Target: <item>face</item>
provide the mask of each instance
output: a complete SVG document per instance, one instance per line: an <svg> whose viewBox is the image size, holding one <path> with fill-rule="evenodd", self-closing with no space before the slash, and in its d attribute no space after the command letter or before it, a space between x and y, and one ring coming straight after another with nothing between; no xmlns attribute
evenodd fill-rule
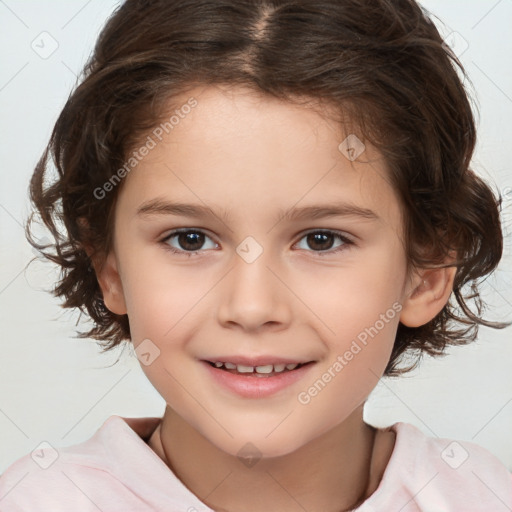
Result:
<svg viewBox="0 0 512 512"><path fill-rule="evenodd" d="M403 223L397 196L388 182L384 160L370 144L364 148L351 136L353 151L338 147L348 137L334 121L327 120L314 110L255 95L245 89L195 88L180 104L192 97L197 101L168 133L149 133L155 144L125 179L116 204L114 242L101 280L107 307L120 314L128 313L134 348L145 354L141 367L171 409L216 446L233 455L247 442L254 443L265 457L287 454L340 424L363 403L383 373L391 354L403 302L411 292L401 236ZM257 376L217 369L205 361L261 366L304 363L296 369Z"/></svg>

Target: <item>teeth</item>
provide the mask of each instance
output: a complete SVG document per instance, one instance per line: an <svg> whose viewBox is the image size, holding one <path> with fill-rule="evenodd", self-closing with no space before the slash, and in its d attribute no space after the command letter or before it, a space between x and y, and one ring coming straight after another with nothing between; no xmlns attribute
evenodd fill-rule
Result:
<svg viewBox="0 0 512 512"><path fill-rule="evenodd" d="M256 373L265 374L269 374L273 372L278 373L283 372L285 369L290 370L296 369L295 368L300 365L296 363L285 364L281 364L258 366L254 367L252 366L238 365L228 362L225 363L221 362L215 362L214 365L215 367L219 368L223 366L227 369L233 370L236 369L240 373L252 373L256 370Z"/></svg>
<svg viewBox="0 0 512 512"><path fill-rule="evenodd" d="M255 368L251 366L237 365L236 364L236 368L239 373L253 373L254 369ZM226 364L227 366L227 363Z"/></svg>
<svg viewBox="0 0 512 512"><path fill-rule="evenodd" d="M266 373L271 373L273 370L273 365L266 365L264 366L259 366L255 367L256 372L265 374Z"/></svg>

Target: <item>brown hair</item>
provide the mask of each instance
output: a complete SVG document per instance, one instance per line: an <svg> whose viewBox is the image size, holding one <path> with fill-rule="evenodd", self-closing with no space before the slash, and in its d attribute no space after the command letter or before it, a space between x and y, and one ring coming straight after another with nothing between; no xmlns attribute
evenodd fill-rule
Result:
<svg viewBox="0 0 512 512"><path fill-rule="evenodd" d="M508 324L486 322L481 317L483 303L478 290L479 281L496 268L502 255L501 200L469 167L476 141L474 117L461 77L470 82L461 63L444 42L426 10L410 0L126 0L109 18L83 71L80 83L69 98L57 121L47 147L35 169L30 186L31 199L36 209L26 227L30 243L62 268L62 276L53 293L64 298L63 307L78 308L92 319L95 327L79 336L106 341L105 351L130 338L128 318L107 310L85 247L93 247L97 254L105 255L110 248L113 225L113 213L119 186L98 200L96 192L120 169L137 140L164 119L174 106L172 99L196 85L225 84L245 86L287 102L305 98L333 106L358 126L361 134L381 151L390 170L390 179L401 200L405 219L405 242L408 264L423 268L442 265L451 250L457 253L453 298L431 322L413 329L400 324L385 375L398 375L415 367L423 353L441 355L447 345L463 344L475 340L479 325L502 328ZM31 224L37 213L55 238L54 244L39 244L31 234ZM416 362L405 368L398 368L404 354L417 353ZM48 178L51 159L56 167L56 179ZM467 300L474 300L476 312L470 310Z"/></svg>

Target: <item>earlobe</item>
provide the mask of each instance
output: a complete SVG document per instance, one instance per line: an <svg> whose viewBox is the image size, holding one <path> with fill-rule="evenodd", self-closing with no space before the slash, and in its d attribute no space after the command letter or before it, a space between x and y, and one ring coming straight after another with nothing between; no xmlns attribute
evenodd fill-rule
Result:
<svg viewBox="0 0 512 512"><path fill-rule="evenodd" d="M453 284L457 269L456 266L436 269L429 269L417 274L413 282L412 289L403 301L400 322L409 327L418 327L424 325L433 319L444 307L448 301L453 289Z"/></svg>
<svg viewBox="0 0 512 512"><path fill-rule="evenodd" d="M98 265L93 262L98 282L102 292L105 306L113 313L119 315L123 315L127 313L123 290L122 283L114 253L111 251L101 265Z"/></svg>

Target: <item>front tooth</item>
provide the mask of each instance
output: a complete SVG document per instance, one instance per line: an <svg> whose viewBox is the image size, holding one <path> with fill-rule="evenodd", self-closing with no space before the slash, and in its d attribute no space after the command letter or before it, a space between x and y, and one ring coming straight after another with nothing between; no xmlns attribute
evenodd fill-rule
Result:
<svg viewBox="0 0 512 512"><path fill-rule="evenodd" d="M228 369L233 369L237 368L237 365L236 365L232 363L227 362L225 363L224 364L225 368Z"/></svg>
<svg viewBox="0 0 512 512"><path fill-rule="evenodd" d="M216 362L214 363L215 367L219 368L219 367L223 366L224 363L220 362Z"/></svg>
<svg viewBox="0 0 512 512"><path fill-rule="evenodd" d="M274 371L276 372L280 372L284 371L286 365L284 364L278 364L274 365Z"/></svg>
<svg viewBox="0 0 512 512"><path fill-rule="evenodd" d="M272 372L273 368L273 365L266 365L264 366L259 366L255 367L256 372L259 373L267 374Z"/></svg>
<svg viewBox="0 0 512 512"><path fill-rule="evenodd" d="M251 373L254 371L254 367L252 366L236 365L236 368L238 372L243 373Z"/></svg>
<svg viewBox="0 0 512 512"><path fill-rule="evenodd" d="M299 364L291 363L289 364L287 364L286 367L288 370L292 370L296 368L298 365Z"/></svg>

